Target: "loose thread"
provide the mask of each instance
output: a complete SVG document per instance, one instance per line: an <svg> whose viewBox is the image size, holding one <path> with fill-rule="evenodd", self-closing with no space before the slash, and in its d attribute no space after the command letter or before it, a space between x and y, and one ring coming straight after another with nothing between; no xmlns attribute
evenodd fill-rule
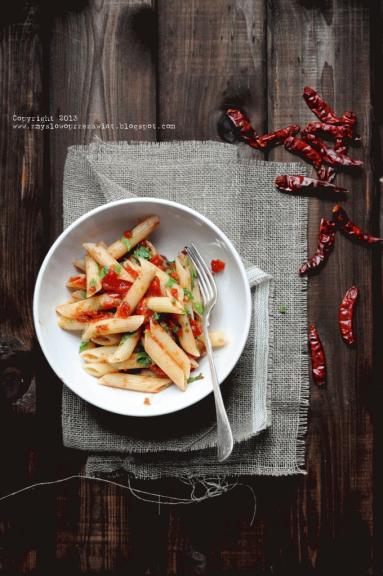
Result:
<svg viewBox="0 0 383 576"><path fill-rule="evenodd" d="M25 492L28 492L40 487L56 485L61 484L76 479L87 480L115 486L128 491L136 498L141 501L149 503L157 503L159 516L161 512L161 504L166 505L174 505L199 503L210 498L218 497L232 490L238 486L243 486L249 489L252 494L254 501L253 514L249 525L253 525L256 513L256 498L254 490L250 485L241 483L228 483L222 484L211 479L198 479L206 492L199 497L196 493L198 482L192 479L186 478L180 478L181 482L191 487L191 493L189 498L182 498L166 495L157 494L136 488L131 486L131 481L129 477L127 480L127 485L112 480L84 475L73 475L55 480L39 482L25 487L0 497L0 503Z"/></svg>

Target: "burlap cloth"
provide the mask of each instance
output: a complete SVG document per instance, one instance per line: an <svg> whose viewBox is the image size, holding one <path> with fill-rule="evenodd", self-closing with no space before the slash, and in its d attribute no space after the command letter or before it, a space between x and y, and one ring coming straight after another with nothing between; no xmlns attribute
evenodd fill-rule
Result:
<svg viewBox="0 0 383 576"><path fill-rule="evenodd" d="M208 217L228 235L245 261L253 296L253 317L249 339L240 361L222 388L235 440L233 454L227 462L218 465L214 450L215 432L214 402L211 395L193 407L171 415L148 419L122 417L104 412L86 403L64 386L62 410L63 440L66 447L89 451L85 473L98 476L114 476L125 473L140 478L154 478L174 476L200 477L253 475L257 474L284 475L304 472L304 444L308 405L308 363L306 339L306 280L299 277L297 271L306 255L307 199L277 193L274 186L274 178L280 174L304 173L304 167L295 163L240 161L236 146L212 142L188 142L163 143L97 143L69 148L64 173L64 226L90 210L109 201L138 196L166 198L188 205Z"/></svg>

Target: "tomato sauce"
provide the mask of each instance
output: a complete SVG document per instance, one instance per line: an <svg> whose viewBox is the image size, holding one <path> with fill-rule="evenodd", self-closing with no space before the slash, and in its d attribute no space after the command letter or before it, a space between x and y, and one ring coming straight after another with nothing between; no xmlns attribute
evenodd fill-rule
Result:
<svg viewBox="0 0 383 576"><path fill-rule="evenodd" d="M167 378L167 376L165 372L160 368L156 365L152 365L148 368L158 377L163 378Z"/></svg>
<svg viewBox="0 0 383 576"><path fill-rule="evenodd" d="M110 268L108 272L102 280L102 284L103 288L106 292L112 292L121 294L125 294L129 289L131 287L132 283L125 280L120 279L117 273L111 268Z"/></svg>
<svg viewBox="0 0 383 576"><path fill-rule="evenodd" d="M190 319L190 323L192 331L193 334L195 338L201 335L202 333L202 329L201 322L200 322L196 320Z"/></svg>
<svg viewBox="0 0 383 576"><path fill-rule="evenodd" d="M218 273L222 272L225 268L225 262L221 260L217 259L213 259L211 262L211 269L213 273Z"/></svg>
<svg viewBox="0 0 383 576"><path fill-rule="evenodd" d="M159 279L156 276L151 283L149 287L147 292L147 296L152 296L156 297L157 296L161 296L162 294L160 283Z"/></svg>
<svg viewBox="0 0 383 576"><path fill-rule="evenodd" d="M151 258L150 261L153 264L163 270L165 270L167 262L166 258L163 256L159 254L157 254Z"/></svg>
<svg viewBox="0 0 383 576"><path fill-rule="evenodd" d="M69 278L68 283L69 283L74 287L80 289L85 289L86 287L86 277L84 276L74 276Z"/></svg>
<svg viewBox="0 0 383 576"><path fill-rule="evenodd" d="M126 302L122 302L119 306L116 313L116 316L120 318L127 318L131 313L131 306Z"/></svg>

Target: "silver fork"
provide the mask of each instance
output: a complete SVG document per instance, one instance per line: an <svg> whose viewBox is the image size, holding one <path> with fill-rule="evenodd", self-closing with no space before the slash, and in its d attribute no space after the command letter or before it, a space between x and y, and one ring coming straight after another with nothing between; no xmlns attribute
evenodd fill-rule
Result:
<svg viewBox="0 0 383 576"><path fill-rule="evenodd" d="M204 306L203 317L203 331L212 380L215 401L217 424L217 456L219 461L223 461L229 457L233 448L233 438L231 428L223 401L214 363L212 349L208 334L208 330L210 317L210 313L217 300L217 288L213 276L206 263L193 243L185 248L197 272L199 284Z"/></svg>

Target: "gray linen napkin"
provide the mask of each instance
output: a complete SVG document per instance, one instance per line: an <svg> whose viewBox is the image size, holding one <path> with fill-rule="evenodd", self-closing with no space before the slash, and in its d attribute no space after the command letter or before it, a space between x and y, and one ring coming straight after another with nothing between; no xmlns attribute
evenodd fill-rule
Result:
<svg viewBox="0 0 383 576"><path fill-rule="evenodd" d="M254 312L250 337L241 360L223 388L236 443L233 454L227 463L217 465L212 447L215 439L213 402L211 396L183 413L145 420L145 426L137 419L110 415L87 404L65 388L63 395L63 438L66 446L94 452L88 459L86 473L97 475L116 474L117 470L126 471L142 479L184 475L189 476L263 474L290 474L304 471L304 445L308 399L308 370L306 344L306 281L299 278L296 271L306 254L307 200L275 192L273 182L278 174L303 172L302 166L292 163L240 162L234 146L211 142L137 143L129 144L124 142L77 146L69 149L64 174L64 220L65 226L87 211L108 201L135 196L164 197L189 205L213 220L233 241L245 261L257 263L260 267L248 266L249 281L256 287L253 293ZM270 273L276 278L275 300L270 296ZM270 402L272 413L272 427L259 436L255 436L270 425ZM273 330L277 336L273 344Z"/></svg>

